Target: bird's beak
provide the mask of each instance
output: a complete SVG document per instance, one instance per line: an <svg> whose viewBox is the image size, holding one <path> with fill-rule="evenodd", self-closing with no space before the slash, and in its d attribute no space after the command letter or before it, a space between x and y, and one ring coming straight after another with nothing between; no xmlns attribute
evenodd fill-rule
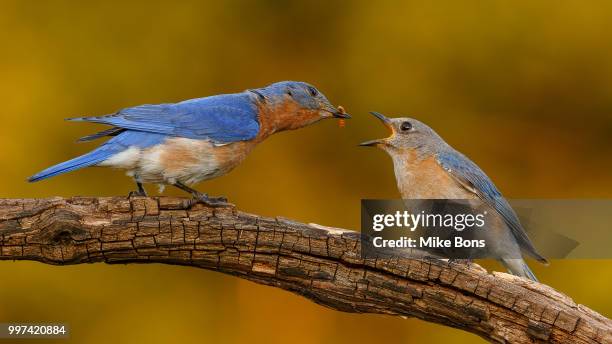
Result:
<svg viewBox="0 0 612 344"><path fill-rule="evenodd" d="M384 143L384 139L374 139L376 140L371 140L360 143L359 146L376 146Z"/></svg>
<svg viewBox="0 0 612 344"><path fill-rule="evenodd" d="M372 111L372 112L369 113L371 114L380 120L387 128L392 129L391 122L389 119L382 114L381 113Z"/></svg>
<svg viewBox="0 0 612 344"><path fill-rule="evenodd" d="M333 118L348 119L352 118L349 114L345 112L344 108L342 106L338 106L338 108L333 107L330 103L329 105L328 105L324 107L324 111L329 113L332 115L327 118Z"/></svg>
<svg viewBox="0 0 612 344"><path fill-rule="evenodd" d="M347 119L351 119L352 117L347 113L337 111L332 113L333 117L338 118Z"/></svg>
<svg viewBox="0 0 612 344"><path fill-rule="evenodd" d="M370 114L371 114L380 120L391 132L393 135L393 128L389 119L380 113L376 112L370 112ZM360 143L359 146L374 146L383 145L387 144L387 139L374 139L376 140L371 140Z"/></svg>

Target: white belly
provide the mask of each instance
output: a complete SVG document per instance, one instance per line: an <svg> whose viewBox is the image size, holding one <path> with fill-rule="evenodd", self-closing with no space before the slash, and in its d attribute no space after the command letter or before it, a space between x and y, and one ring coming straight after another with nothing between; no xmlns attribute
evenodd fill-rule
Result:
<svg viewBox="0 0 612 344"><path fill-rule="evenodd" d="M214 178L225 174L238 165L252 148L250 144L243 142L239 142L218 146L209 141L183 138L169 138L164 143L143 149L136 147L131 147L126 150L111 157L98 165L128 170L127 174L133 177L136 181L144 183L173 184L178 181L187 184L194 184L200 181Z"/></svg>

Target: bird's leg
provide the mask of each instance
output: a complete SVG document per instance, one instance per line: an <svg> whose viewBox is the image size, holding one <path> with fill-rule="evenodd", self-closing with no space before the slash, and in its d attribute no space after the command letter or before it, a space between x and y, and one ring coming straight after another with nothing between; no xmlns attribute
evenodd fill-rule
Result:
<svg viewBox="0 0 612 344"><path fill-rule="evenodd" d="M142 183L138 182L136 182L138 190L136 191L131 191L128 196L128 197L132 197L139 196L146 197L147 195Z"/></svg>
<svg viewBox="0 0 612 344"><path fill-rule="evenodd" d="M199 202L209 206L215 207L224 206L228 206L227 198L223 197L210 197L206 194L198 191L186 185L181 182L177 181L174 185L178 188L191 194L196 202Z"/></svg>

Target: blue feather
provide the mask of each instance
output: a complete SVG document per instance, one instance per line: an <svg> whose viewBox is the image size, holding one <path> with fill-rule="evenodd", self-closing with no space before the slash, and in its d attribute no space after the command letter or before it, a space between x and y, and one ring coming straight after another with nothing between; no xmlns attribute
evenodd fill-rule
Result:
<svg viewBox="0 0 612 344"><path fill-rule="evenodd" d="M149 147L163 142L168 137L165 135L134 131L126 131L112 138L96 149L86 154L50 167L28 178L28 181L34 182L82 168L95 165L104 161L114 155L123 151L132 146L143 148Z"/></svg>
<svg viewBox="0 0 612 344"><path fill-rule="evenodd" d="M70 120L94 122L106 124L121 128L195 139L210 139L216 142L225 143L248 140L255 138L259 131L258 111L251 94L245 93L221 95L189 100L173 104L143 105L124 109L114 114L105 116L76 118Z"/></svg>
<svg viewBox="0 0 612 344"><path fill-rule="evenodd" d="M220 143L227 143L248 140L255 138L259 132L259 127L258 109L254 101L254 95L247 92L222 95L194 99L172 104L142 105L124 109L114 114L105 116L73 118L72 121L85 121L105 124L126 130L111 139L101 146L89 153L46 169L28 179L33 182L85 167L98 164L131 146L145 148L162 142L166 138L170 136L214 141ZM96 138L101 135L97 134L85 139Z"/></svg>
<svg viewBox="0 0 612 344"><path fill-rule="evenodd" d="M520 222L517 215L509 204L486 174L474 163L469 158L458 152L453 150L449 150L438 153L436 157L439 164L464 187L473 192L501 215L505 222L511 230L514 236L521 247L534 258L542 262L546 262L546 259L539 254L531 243Z"/></svg>

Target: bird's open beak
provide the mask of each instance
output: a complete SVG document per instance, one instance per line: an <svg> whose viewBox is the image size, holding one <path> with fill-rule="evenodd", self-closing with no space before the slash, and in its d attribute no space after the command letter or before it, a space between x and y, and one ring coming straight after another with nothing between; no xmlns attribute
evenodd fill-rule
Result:
<svg viewBox="0 0 612 344"><path fill-rule="evenodd" d="M360 143L359 146L375 146L380 145L384 143L384 139L374 139L376 140L371 140Z"/></svg>
<svg viewBox="0 0 612 344"><path fill-rule="evenodd" d="M393 129L391 123L391 121L386 117L380 113L376 112L370 112L370 113L381 121L391 132L393 135ZM374 139L376 140L371 140L360 143L359 146L375 146L382 145L386 144L386 139Z"/></svg>

